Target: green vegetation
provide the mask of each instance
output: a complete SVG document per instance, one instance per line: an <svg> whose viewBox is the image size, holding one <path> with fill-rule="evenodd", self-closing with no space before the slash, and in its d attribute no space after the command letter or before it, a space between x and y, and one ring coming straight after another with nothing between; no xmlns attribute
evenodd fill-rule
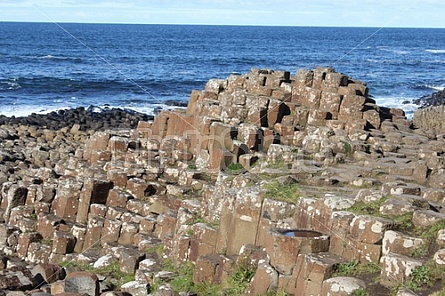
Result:
<svg viewBox="0 0 445 296"><path fill-rule="evenodd" d="M175 266L171 260L167 259L162 261L162 270L173 272L175 276L169 283L176 292L184 292L191 291L195 292L199 295L206 295L211 296L216 295L239 296L244 295L244 293L255 273L255 270L245 264L241 264L237 266L228 280L224 284L204 283L193 283L194 263L188 262L179 266ZM156 291L161 285L165 283L163 280L157 279L151 287L151 292Z"/></svg>
<svg viewBox="0 0 445 296"><path fill-rule="evenodd" d="M368 296L369 294L365 289L361 288L358 289L353 292L352 292L351 296Z"/></svg>
<svg viewBox="0 0 445 296"><path fill-rule="evenodd" d="M255 270L246 264L241 264L236 267L235 271L229 279L226 285L227 287L223 290L223 294L228 296L233 295L244 295L244 292L248 286L255 273Z"/></svg>
<svg viewBox="0 0 445 296"><path fill-rule="evenodd" d="M335 276L352 276L356 274L357 272L358 266L358 262L353 260L354 261L352 261L345 263L339 264L335 273Z"/></svg>
<svg viewBox="0 0 445 296"><path fill-rule="evenodd" d="M414 249L411 254L412 257L425 257L427 255L428 251L429 250L425 247L419 247L415 249Z"/></svg>
<svg viewBox="0 0 445 296"><path fill-rule="evenodd" d="M350 143L345 141L343 141L344 148L346 155L350 155L352 152L352 147Z"/></svg>
<svg viewBox="0 0 445 296"><path fill-rule="evenodd" d="M388 198L384 197L380 199L375 201L369 202L359 201L357 202L351 207L348 210L355 213L359 215L364 215L381 216L380 212L380 208L387 199Z"/></svg>
<svg viewBox="0 0 445 296"><path fill-rule="evenodd" d="M45 238L41 240L41 243L49 246L52 246L53 242L53 239L51 238Z"/></svg>
<svg viewBox="0 0 445 296"><path fill-rule="evenodd" d="M437 235L440 230L445 229L445 220L442 220L437 222L431 226L425 229L420 230L422 231L421 237L428 240L432 240L436 239Z"/></svg>
<svg viewBox="0 0 445 296"><path fill-rule="evenodd" d="M157 256L158 258L162 258L163 254L163 250L164 246L161 244L157 244L159 245L155 245L148 247L149 248L145 249L145 252L149 254L153 254Z"/></svg>
<svg viewBox="0 0 445 296"><path fill-rule="evenodd" d="M400 225L398 230L410 232L415 228L412 222L413 213L412 212L399 215L381 215L380 208L388 198L384 197L378 200L370 202L366 202L362 201L357 202L351 207L348 210L356 214L361 215L369 215L377 217L380 217L392 220Z"/></svg>
<svg viewBox="0 0 445 296"><path fill-rule="evenodd" d="M280 160L271 161L273 162L268 162L266 168L273 169L288 169L286 162L282 159L278 159Z"/></svg>
<svg viewBox="0 0 445 296"><path fill-rule="evenodd" d="M422 288L431 287L433 283L432 275L429 267L425 265L417 267L413 270L409 278L407 285L407 287L413 290L418 291L422 289Z"/></svg>
<svg viewBox="0 0 445 296"><path fill-rule="evenodd" d="M225 169L226 172L232 174L239 174L245 171L244 167L239 163L230 163Z"/></svg>
<svg viewBox="0 0 445 296"><path fill-rule="evenodd" d="M334 276L356 276L366 274L371 274L380 273L381 269L379 265L375 263L368 263L360 264L356 261L355 260L340 264L339 264L334 274Z"/></svg>
<svg viewBox="0 0 445 296"><path fill-rule="evenodd" d="M440 286L443 286L444 281L445 277L445 270L443 267L439 266L432 261L430 261L426 264L418 267L413 270L407 282L398 286L393 288L391 295L395 295L402 288L406 288L410 289L414 291L420 291L432 288L435 284L440 283ZM445 296L445 288L433 295L440 296Z"/></svg>
<svg viewBox="0 0 445 296"><path fill-rule="evenodd" d="M295 183L293 184L283 184L277 181L273 181L265 185L266 192L266 196L275 200L282 201L295 204L297 203L300 197L299 189L299 185Z"/></svg>

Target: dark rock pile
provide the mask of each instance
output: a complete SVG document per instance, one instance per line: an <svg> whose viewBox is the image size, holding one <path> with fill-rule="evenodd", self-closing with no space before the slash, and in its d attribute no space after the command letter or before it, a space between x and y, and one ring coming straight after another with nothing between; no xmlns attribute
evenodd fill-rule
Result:
<svg viewBox="0 0 445 296"><path fill-rule="evenodd" d="M434 94L424 96L418 99L413 100L413 103L420 106L420 108L424 108L432 106L438 106L445 105L445 88L444 90L433 93Z"/></svg>
<svg viewBox="0 0 445 296"><path fill-rule="evenodd" d="M36 126L44 129L57 130L66 127L70 128L77 123L82 131L93 130L104 130L110 128L135 128L139 121L145 121L153 119L153 116L127 109L109 108L97 109L99 108L91 106L87 108L80 107L75 109L59 110L58 112L54 111L48 114L36 114L34 113L27 117L14 117L0 116L0 125L6 124Z"/></svg>

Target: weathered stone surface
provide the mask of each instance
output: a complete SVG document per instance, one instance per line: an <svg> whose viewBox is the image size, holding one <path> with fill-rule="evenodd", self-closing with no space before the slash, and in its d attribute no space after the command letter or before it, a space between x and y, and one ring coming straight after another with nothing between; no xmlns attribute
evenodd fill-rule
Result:
<svg viewBox="0 0 445 296"><path fill-rule="evenodd" d="M353 294L355 290L356 291L360 289L365 289L366 285L364 281L356 278L348 277L336 277L325 280L323 283L321 296L345 296Z"/></svg>
<svg viewBox="0 0 445 296"><path fill-rule="evenodd" d="M50 284L60 280L62 280L65 278L66 274L64 269L58 266L50 264L37 264L31 271L32 274L37 282L41 285L45 283Z"/></svg>
<svg viewBox="0 0 445 296"><path fill-rule="evenodd" d="M148 296L149 294L149 290L150 286L147 282L143 281L132 281L124 284L120 287L122 292L127 293L133 296Z"/></svg>
<svg viewBox="0 0 445 296"><path fill-rule="evenodd" d="M72 292L79 293L83 294L84 293L90 296L99 296L100 293L99 288L99 281L96 275L92 273L88 272L81 271L79 272L74 272L67 275L65 279L65 292Z"/></svg>
<svg viewBox="0 0 445 296"><path fill-rule="evenodd" d="M418 210L414 212L412 221L415 227L428 227L433 225L437 222L440 221L445 220L445 214L436 212L431 210Z"/></svg>
<svg viewBox="0 0 445 296"><path fill-rule="evenodd" d="M23 267L12 267L14 268L7 269L0 271L0 289L14 291L25 291L30 290L35 287L37 283L34 279L33 275L31 273L27 268Z"/></svg>
<svg viewBox="0 0 445 296"><path fill-rule="evenodd" d="M33 242L29 244L27 255L27 260L30 262L37 264L45 263L49 263L49 259L51 254L51 251L52 247L48 245L38 242Z"/></svg>
<svg viewBox="0 0 445 296"><path fill-rule="evenodd" d="M280 274L291 275L299 254L305 254L327 252L329 248L329 237L317 232L309 231L286 229L282 230L278 229L271 229L268 234L265 240L265 247L267 252L270 257L270 263Z"/></svg>
<svg viewBox="0 0 445 296"><path fill-rule="evenodd" d="M193 276L193 282L198 283L209 282L213 282L215 278L216 271L220 261L220 256L216 254L212 254L210 255L202 256L197 259Z"/></svg>
<svg viewBox="0 0 445 296"><path fill-rule="evenodd" d="M87 220L89 221L88 222L85 237L83 244L83 250L86 250L92 247L98 245L96 246L100 245L101 236L102 234L102 230L104 226L104 219L102 218L92 217Z"/></svg>
<svg viewBox="0 0 445 296"><path fill-rule="evenodd" d="M79 198L80 192L84 184L78 180L70 178L67 178L60 182L57 189L57 193L52 204L52 208L51 209L54 214L61 218L66 218L74 220L76 217L77 212L79 203Z"/></svg>
<svg viewBox="0 0 445 296"><path fill-rule="evenodd" d="M270 293L277 290L278 284L278 272L264 260L261 260L258 264L255 274L248 287L245 294L248 295L260 295Z"/></svg>
<svg viewBox="0 0 445 296"><path fill-rule="evenodd" d="M392 287L396 286L400 284L406 283L410 275L415 268L423 265L424 264L422 260L412 258L405 256L394 254L389 253L381 258L380 263L382 270L380 280L381 284L387 287Z"/></svg>
<svg viewBox="0 0 445 296"><path fill-rule="evenodd" d="M395 223L390 220L377 217L360 215L354 218L351 223L350 232L352 238L361 242L370 244L374 244L381 243L385 232L387 230L393 229L395 227Z"/></svg>
<svg viewBox="0 0 445 296"><path fill-rule="evenodd" d="M106 204L109 190L112 186L111 181L89 178L85 180L84 184L80 193L78 204L76 220L78 222L86 221L88 218L88 214L91 204Z"/></svg>
<svg viewBox="0 0 445 296"><path fill-rule="evenodd" d="M119 262L120 269L122 272L129 273L134 273L137 268L138 270L139 264L140 262L145 259L145 253L142 252L136 249L130 248L125 248L127 249L123 249L120 255Z"/></svg>
<svg viewBox="0 0 445 296"><path fill-rule="evenodd" d="M420 238L411 237L402 233L390 230L385 232L384 237L382 243L382 251L383 255L388 255L386 254L393 253L408 256L412 256L417 250L422 249L427 250L429 246L427 240Z"/></svg>
<svg viewBox="0 0 445 296"><path fill-rule="evenodd" d="M75 247L76 241L76 239L72 234L59 231L55 231L53 238L52 251L53 253L62 255L73 252Z"/></svg>
<svg viewBox="0 0 445 296"><path fill-rule="evenodd" d="M303 295L321 295L323 282L327 279L331 277L335 266L340 263L345 263L344 259L335 255L327 253L321 253L317 254L299 254L296 265L294 269L293 276L296 285L290 285L291 288L285 292L292 293L300 293Z"/></svg>

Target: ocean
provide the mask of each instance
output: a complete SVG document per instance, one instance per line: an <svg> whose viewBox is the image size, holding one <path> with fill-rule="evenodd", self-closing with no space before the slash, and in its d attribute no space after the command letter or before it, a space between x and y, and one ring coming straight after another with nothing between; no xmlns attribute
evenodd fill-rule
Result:
<svg viewBox="0 0 445 296"><path fill-rule="evenodd" d="M289 71L294 75L299 68L311 69L320 66L332 66L338 71L369 84L370 92L379 105L403 108L409 116L418 106L406 102L445 88L445 29L309 27L215 26L187 25L135 25L113 24L29 23L0 22L0 114L11 116L24 116L34 113L47 113L55 110L80 107L113 107L126 108L150 114L161 108L169 108L165 105L168 100L187 102L192 89L201 90L210 78L225 78L234 73L245 74L255 67Z"/></svg>

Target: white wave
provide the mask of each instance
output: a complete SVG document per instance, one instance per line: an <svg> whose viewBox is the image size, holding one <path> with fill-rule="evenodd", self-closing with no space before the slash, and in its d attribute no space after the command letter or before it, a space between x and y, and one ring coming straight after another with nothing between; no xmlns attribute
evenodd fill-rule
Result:
<svg viewBox="0 0 445 296"><path fill-rule="evenodd" d="M55 59L58 57L51 55L46 55L44 56L39 56L36 58L45 59Z"/></svg>
<svg viewBox="0 0 445 296"><path fill-rule="evenodd" d="M11 116L20 117L28 116L32 114L32 113L41 114L47 114L56 111L69 108L70 107L55 107L47 106L49 107L36 106L28 105L26 106L22 105L12 105L7 106L0 106L0 114L3 115L11 117Z"/></svg>
<svg viewBox="0 0 445 296"><path fill-rule="evenodd" d="M19 83L13 82L17 80L9 80L7 81L0 81L0 89L3 90L13 90L20 89L21 87ZM4 85L6 86L1 86Z"/></svg>
<svg viewBox="0 0 445 296"><path fill-rule="evenodd" d="M410 51L397 49L393 49L385 47L378 47L379 50L393 53L401 55L405 55L410 53Z"/></svg>
<svg viewBox="0 0 445 296"><path fill-rule="evenodd" d="M430 53L437 54L445 54L445 49L426 49L425 51Z"/></svg>
<svg viewBox="0 0 445 296"><path fill-rule="evenodd" d="M418 108L419 106L415 104L410 103L404 104L404 102L412 102L412 101L417 98L403 97L375 97L376 103L380 106L390 108L398 108L404 110L407 117L407 118L411 118L413 114Z"/></svg>
<svg viewBox="0 0 445 296"><path fill-rule="evenodd" d="M432 89L439 91L443 91L445 88L444 86L433 86L427 85L425 86L431 89Z"/></svg>

